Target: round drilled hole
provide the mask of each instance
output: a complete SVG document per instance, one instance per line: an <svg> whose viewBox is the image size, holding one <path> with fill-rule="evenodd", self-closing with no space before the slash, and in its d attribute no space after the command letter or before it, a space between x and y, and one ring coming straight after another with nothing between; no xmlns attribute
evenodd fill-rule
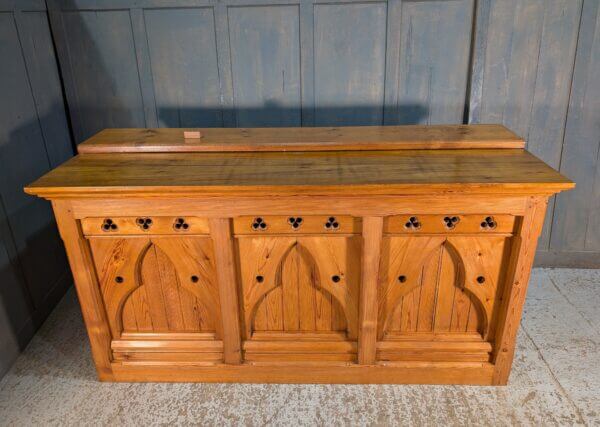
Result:
<svg viewBox="0 0 600 427"><path fill-rule="evenodd" d="M262 283L264 281L264 277L262 275L258 275L256 276L256 280L258 283Z"/></svg>
<svg viewBox="0 0 600 427"><path fill-rule="evenodd" d="M115 278L115 282L118 283L122 283L124 282L124 278L121 276L116 276Z"/></svg>
<svg viewBox="0 0 600 427"><path fill-rule="evenodd" d="M406 281L407 279L405 275L401 275L398 277L398 281L401 283L407 282Z"/></svg>
<svg viewBox="0 0 600 427"><path fill-rule="evenodd" d="M192 275L191 278L190 278L193 283L197 283L199 281L199 277L195 275Z"/></svg>
<svg viewBox="0 0 600 427"><path fill-rule="evenodd" d="M477 279L476 279L478 283L483 284L485 281L485 277L481 276L478 276Z"/></svg>
<svg viewBox="0 0 600 427"><path fill-rule="evenodd" d="M341 280L339 275L333 275L331 279L334 283L337 283Z"/></svg>

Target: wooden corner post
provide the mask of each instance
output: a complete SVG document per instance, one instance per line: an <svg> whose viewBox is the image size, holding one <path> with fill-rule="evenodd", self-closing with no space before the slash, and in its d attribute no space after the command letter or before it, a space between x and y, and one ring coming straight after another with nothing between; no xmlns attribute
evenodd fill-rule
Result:
<svg viewBox="0 0 600 427"><path fill-rule="evenodd" d="M66 250L84 320L90 341L92 355L99 379L103 381L113 381L114 377L111 365L112 359L111 342L112 338L93 261L89 245L83 234L79 223L73 215L69 201L53 200L52 204L60 234Z"/></svg>
<svg viewBox="0 0 600 427"><path fill-rule="evenodd" d="M364 217L362 232L363 242L360 301L359 318L358 357L359 364L368 365L375 364L376 356L377 323L378 307L378 287L379 271L383 226L383 217Z"/></svg>
<svg viewBox="0 0 600 427"><path fill-rule="evenodd" d="M223 331L224 362L230 364L240 364L242 359L241 354L241 345L239 311L238 296L233 243L231 232L230 220L226 218L213 218L209 220L210 228L210 233L213 240L216 264L216 269L220 299Z"/></svg>
<svg viewBox="0 0 600 427"><path fill-rule="evenodd" d="M503 385L507 384L513 360L515 350L516 338L519 327L529 281L538 242L543 226L548 197L530 197L527 202L526 210L517 233L513 238L511 247L510 262L507 269L506 284L503 293L503 301L498 322L499 328L496 334L493 359L494 366L493 385Z"/></svg>

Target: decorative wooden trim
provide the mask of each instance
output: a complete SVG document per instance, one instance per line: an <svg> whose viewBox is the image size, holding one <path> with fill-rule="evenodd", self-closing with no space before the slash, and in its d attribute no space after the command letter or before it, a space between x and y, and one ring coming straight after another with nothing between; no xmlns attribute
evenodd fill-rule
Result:
<svg viewBox="0 0 600 427"><path fill-rule="evenodd" d="M365 217L363 220L363 236L362 275L360 297L359 324L359 338L358 360L359 364L367 365L371 365L375 363L376 355L378 304L377 293L378 287L381 247L383 231L383 217Z"/></svg>
<svg viewBox="0 0 600 427"><path fill-rule="evenodd" d="M494 371L493 383L497 385L503 385L507 384L513 360L517 333L519 328L522 311L525 300L530 274L536 250L538 239L542 231L548 198L543 197L532 197L528 200L526 214L522 217L519 232L513 239L511 250L511 255L501 310L497 324L499 328L497 332L493 355Z"/></svg>
<svg viewBox="0 0 600 427"><path fill-rule="evenodd" d="M256 211L267 212L271 215L288 215L292 205L296 215L314 215L387 216L423 212L446 215L449 211L465 214L499 214L524 215L527 197L523 196L513 196L495 197L491 195L479 194L466 197L458 197L450 195L439 195L417 196L404 195L392 196L388 195L355 197L349 196L301 196L279 197L271 195L267 197L222 197L168 198L116 198L96 199L78 198L71 201L75 218L96 217L100 211L107 216L172 216L174 211L184 217L193 216L225 217L247 215L256 216Z"/></svg>
<svg viewBox="0 0 600 427"><path fill-rule="evenodd" d="M227 218L211 218L209 221L210 232L213 240L215 257L216 269L219 291L223 329L223 353L225 363L232 364L240 364L242 355L241 350L239 307L233 242L232 237L230 220Z"/></svg>
<svg viewBox="0 0 600 427"><path fill-rule="evenodd" d="M60 234L65 246L74 280L76 289L90 341L92 354L97 370L99 379L105 381L114 380L111 362L112 358L111 343L112 338L106 313L97 279L90 249L79 223L74 217L70 202L66 201L53 201L52 203Z"/></svg>

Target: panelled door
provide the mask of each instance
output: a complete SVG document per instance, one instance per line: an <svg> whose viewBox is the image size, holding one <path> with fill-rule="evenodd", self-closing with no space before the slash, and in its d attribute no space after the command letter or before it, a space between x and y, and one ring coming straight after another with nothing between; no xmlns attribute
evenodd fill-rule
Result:
<svg viewBox="0 0 600 427"><path fill-rule="evenodd" d="M243 344L245 361L289 360L299 361L322 360L355 361L356 357L358 326L358 308L360 277L360 237L343 231L337 221L353 221L349 218L331 221L332 232L325 235L316 235L327 230L328 219L301 218L301 226L293 227L293 222L288 218L260 218L269 226L261 236L260 232L242 234L245 229L238 226L237 246L242 299ZM291 223L292 227L277 228L282 221ZM311 223L318 224L318 228L311 227Z"/></svg>
<svg viewBox="0 0 600 427"><path fill-rule="evenodd" d="M455 233L453 229L438 233L418 223L419 228L408 233L386 235L383 239L378 298L378 359L382 361L420 360L435 361L489 361L501 297L505 279L504 272L509 256L511 222L505 229L487 229L488 225L482 227L486 233ZM409 230L416 227L408 226Z"/></svg>
<svg viewBox="0 0 600 427"><path fill-rule="evenodd" d="M88 238L113 339L112 343L113 355L116 360L168 360L175 358L193 361L218 362L222 360L221 317L212 241L210 237L201 235L175 236L155 234L133 234L136 229L127 229L127 218L115 218L109 220L116 228L104 231L101 225L95 228L93 219L85 220L84 229L89 231L102 230ZM142 233L160 232L160 227L143 229L143 224L139 229ZM159 223L156 219L149 224ZM177 224L177 219L173 219L172 223Z"/></svg>

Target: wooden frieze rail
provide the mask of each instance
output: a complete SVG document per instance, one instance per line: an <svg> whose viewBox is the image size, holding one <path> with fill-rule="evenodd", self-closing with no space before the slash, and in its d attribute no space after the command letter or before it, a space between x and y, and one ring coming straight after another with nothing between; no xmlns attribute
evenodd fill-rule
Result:
<svg viewBox="0 0 600 427"><path fill-rule="evenodd" d="M524 149L524 141L502 126L494 125L323 128L223 129L106 129L80 145L78 155L26 187L26 192L51 200L71 266L99 377L102 381L146 381L376 383L507 384L529 276L549 197L575 185Z"/></svg>

